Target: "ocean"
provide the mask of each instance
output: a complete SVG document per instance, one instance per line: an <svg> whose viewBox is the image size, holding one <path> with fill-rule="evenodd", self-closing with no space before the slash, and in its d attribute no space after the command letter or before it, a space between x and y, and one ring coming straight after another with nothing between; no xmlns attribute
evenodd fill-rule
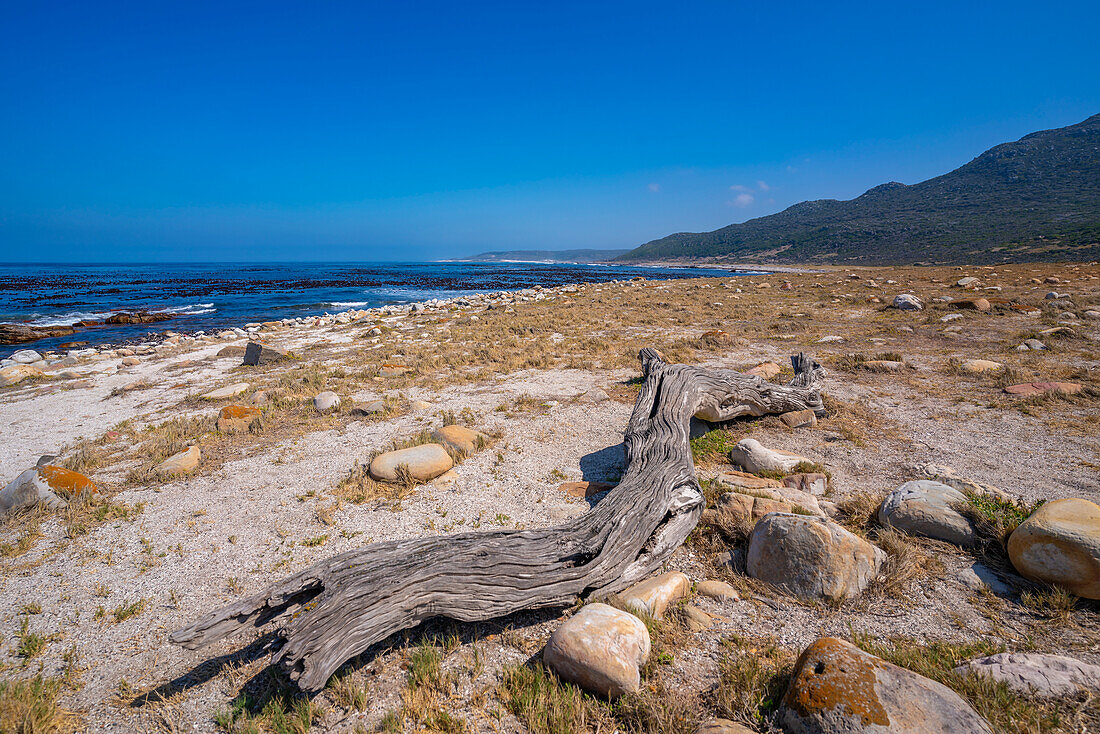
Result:
<svg viewBox="0 0 1100 734"><path fill-rule="evenodd" d="M101 321L115 313L141 311L170 313L174 318L154 324L108 325L78 329L73 336L44 339L24 345L0 345L0 358L22 348L55 349L62 343L78 341L93 345L138 342L151 331L189 333L239 326L252 322L301 317L484 292L631 278L676 278L733 275L725 270L515 262L470 263L450 262L414 263L382 262L378 263L57 264L0 265L0 323L20 323L36 326L72 324L86 320Z"/></svg>

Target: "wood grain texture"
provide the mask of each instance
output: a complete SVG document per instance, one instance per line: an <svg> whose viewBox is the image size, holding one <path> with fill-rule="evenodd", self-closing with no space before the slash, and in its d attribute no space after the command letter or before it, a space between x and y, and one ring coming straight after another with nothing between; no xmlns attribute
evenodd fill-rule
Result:
<svg viewBox="0 0 1100 734"><path fill-rule="evenodd" d="M577 597L609 594L645 578L661 566L695 526L705 506L696 478L689 443L689 422L693 415L712 421L806 409L824 412L818 385L825 371L803 353L791 358L797 376L787 385L778 385L744 373L666 364L656 350L647 347L640 352L644 380L625 433L626 468L621 482L589 512L558 526L536 530L504 530L412 539L373 544L326 559L259 592L206 615L170 636L171 642L192 649L220 640L244 627L274 624L285 643L278 653L278 663L303 691L318 692L342 663L392 634L439 615L461 621L487 620L525 609L571 604Z"/></svg>

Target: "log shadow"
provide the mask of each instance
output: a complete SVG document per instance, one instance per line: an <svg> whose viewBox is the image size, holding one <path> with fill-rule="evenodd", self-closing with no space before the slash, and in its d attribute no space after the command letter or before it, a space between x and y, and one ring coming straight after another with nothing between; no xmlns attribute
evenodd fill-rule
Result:
<svg viewBox="0 0 1100 734"><path fill-rule="evenodd" d="M189 671L134 698L128 705L133 708L140 708L149 704L157 704L174 695L202 685L215 678L228 668L235 665L246 665L262 658L281 647L282 641L274 631L270 631L246 646L229 653L202 661ZM272 666L266 666L256 677L262 674Z"/></svg>
<svg viewBox="0 0 1100 734"><path fill-rule="evenodd" d="M621 443L584 455L579 462L583 480L600 482L617 483L626 467L625 444Z"/></svg>
<svg viewBox="0 0 1100 734"><path fill-rule="evenodd" d="M560 617L568 606L555 606L541 609L521 610L507 616L485 621L466 623L443 617L432 618L414 627L395 633L347 661L334 673L333 678L360 670L371 676L379 671L372 669L378 658L396 649L416 647L421 644L437 644L455 641L462 645L474 643L492 636L542 624ZM275 631L270 631L243 648L227 654L204 660L185 673L134 698L128 705L133 709L161 703L173 696L204 684L222 674L226 669L236 665L246 665L277 651L284 643ZM271 663L259 670L243 684L233 697L233 701L259 711L268 702L277 697L286 699L306 697L275 664ZM538 659L541 650L529 655L529 661Z"/></svg>

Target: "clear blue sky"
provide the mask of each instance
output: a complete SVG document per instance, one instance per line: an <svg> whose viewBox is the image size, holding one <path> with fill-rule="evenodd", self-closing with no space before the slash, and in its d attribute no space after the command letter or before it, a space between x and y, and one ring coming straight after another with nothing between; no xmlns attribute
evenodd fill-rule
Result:
<svg viewBox="0 0 1100 734"><path fill-rule="evenodd" d="M1100 3L1092 2L545 2L137 2L4 0L0 16L0 261L431 259L493 249L630 247L674 231L702 231L777 211L805 198L850 198L883 181L915 182L951 170L993 145L1036 130L1072 124L1100 111Z"/></svg>

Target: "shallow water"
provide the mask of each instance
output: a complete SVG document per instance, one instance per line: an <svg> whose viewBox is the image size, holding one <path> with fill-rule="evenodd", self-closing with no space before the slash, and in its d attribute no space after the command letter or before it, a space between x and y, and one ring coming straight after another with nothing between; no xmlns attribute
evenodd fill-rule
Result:
<svg viewBox="0 0 1100 734"><path fill-rule="evenodd" d="M464 294L629 278L640 275L649 278L674 278L731 275L730 271L571 264L517 263L382 263L126 264L0 265L0 322L19 322L37 326L71 324L84 320L100 320L122 311L170 312L176 318L151 325L116 325L80 329L72 336L36 341L26 347L49 349L66 342L85 341L92 345L137 340L150 331L207 331L254 322L317 315L353 309L453 297ZM6 356L23 346L0 346L0 356Z"/></svg>

